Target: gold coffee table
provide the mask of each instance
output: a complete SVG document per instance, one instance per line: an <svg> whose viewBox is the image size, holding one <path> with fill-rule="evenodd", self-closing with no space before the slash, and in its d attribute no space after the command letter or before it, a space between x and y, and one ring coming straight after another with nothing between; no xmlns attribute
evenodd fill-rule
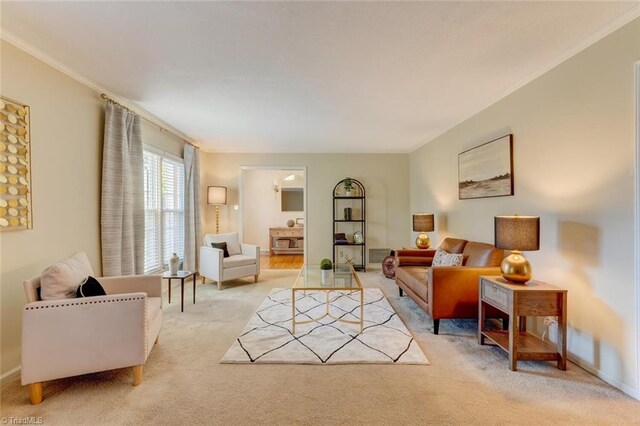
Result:
<svg viewBox="0 0 640 426"><path fill-rule="evenodd" d="M339 322L360 325L360 334L363 333L364 290L359 278L352 265L337 265L334 270L329 271L323 279L319 265L305 265L300 271L292 289L292 333L295 333L296 325L314 322L328 316ZM308 291L326 291L326 310L324 315L313 319L302 321L296 321L296 292L302 291L306 293ZM343 319L332 315L330 311L330 300L329 296L332 291L352 291L360 292L360 319L356 321Z"/></svg>

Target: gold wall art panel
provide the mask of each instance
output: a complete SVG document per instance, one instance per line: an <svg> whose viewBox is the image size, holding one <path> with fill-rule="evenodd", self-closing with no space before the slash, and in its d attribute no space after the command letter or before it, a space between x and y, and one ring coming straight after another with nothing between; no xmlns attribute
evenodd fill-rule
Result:
<svg viewBox="0 0 640 426"><path fill-rule="evenodd" d="M29 107L13 100L0 96L0 232L32 229L31 174L30 152L31 148L30 121L30 112Z"/></svg>

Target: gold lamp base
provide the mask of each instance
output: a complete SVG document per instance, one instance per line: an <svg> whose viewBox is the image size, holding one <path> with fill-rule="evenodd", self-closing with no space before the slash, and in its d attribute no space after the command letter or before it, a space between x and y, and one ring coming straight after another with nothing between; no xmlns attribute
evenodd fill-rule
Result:
<svg viewBox="0 0 640 426"><path fill-rule="evenodd" d="M532 274L532 268L530 264L520 251L514 250L501 262L501 271L503 278L514 283L523 284L531 280Z"/></svg>
<svg viewBox="0 0 640 426"><path fill-rule="evenodd" d="M427 234L425 233L421 233L416 239L415 243L418 249L428 249L430 246L430 240Z"/></svg>

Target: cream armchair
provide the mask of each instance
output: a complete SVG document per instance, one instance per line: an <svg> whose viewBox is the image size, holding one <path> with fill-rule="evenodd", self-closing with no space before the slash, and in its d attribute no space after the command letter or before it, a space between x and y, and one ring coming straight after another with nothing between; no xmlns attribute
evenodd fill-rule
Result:
<svg viewBox="0 0 640 426"><path fill-rule="evenodd" d="M199 272L203 279L203 282L208 278L216 282L219 290L221 288L222 282L234 279L253 275L257 284L260 271L260 248L255 245L239 243L238 236L236 232L221 234L207 234L204 238L204 244L200 250L200 268ZM225 259L223 255L223 250L211 247L212 242L219 243L226 242L228 250L230 256Z"/></svg>
<svg viewBox="0 0 640 426"><path fill-rule="evenodd" d="M102 278L98 279L105 290L107 296L41 301L40 296L40 275L23 283L28 302L23 311L22 349L22 385L29 385L31 404L39 404L42 400L42 382L55 379L133 366L133 385L137 387L142 381L143 367L159 334L162 318L161 276L129 276Z"/></svg>

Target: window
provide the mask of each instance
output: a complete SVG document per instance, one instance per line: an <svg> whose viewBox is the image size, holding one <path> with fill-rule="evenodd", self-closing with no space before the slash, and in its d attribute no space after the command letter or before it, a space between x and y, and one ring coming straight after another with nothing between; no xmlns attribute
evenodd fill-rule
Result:
<svg viewBox="0 0 640 426"><path fill-rule="evenodd" d="M145 218L145 254L144 265L145 273L157 272L167 267L170 258L174 252L183 260L184 256L184 166L181 159L170 157L145 149L144 154L144 196Z"/></svg>

